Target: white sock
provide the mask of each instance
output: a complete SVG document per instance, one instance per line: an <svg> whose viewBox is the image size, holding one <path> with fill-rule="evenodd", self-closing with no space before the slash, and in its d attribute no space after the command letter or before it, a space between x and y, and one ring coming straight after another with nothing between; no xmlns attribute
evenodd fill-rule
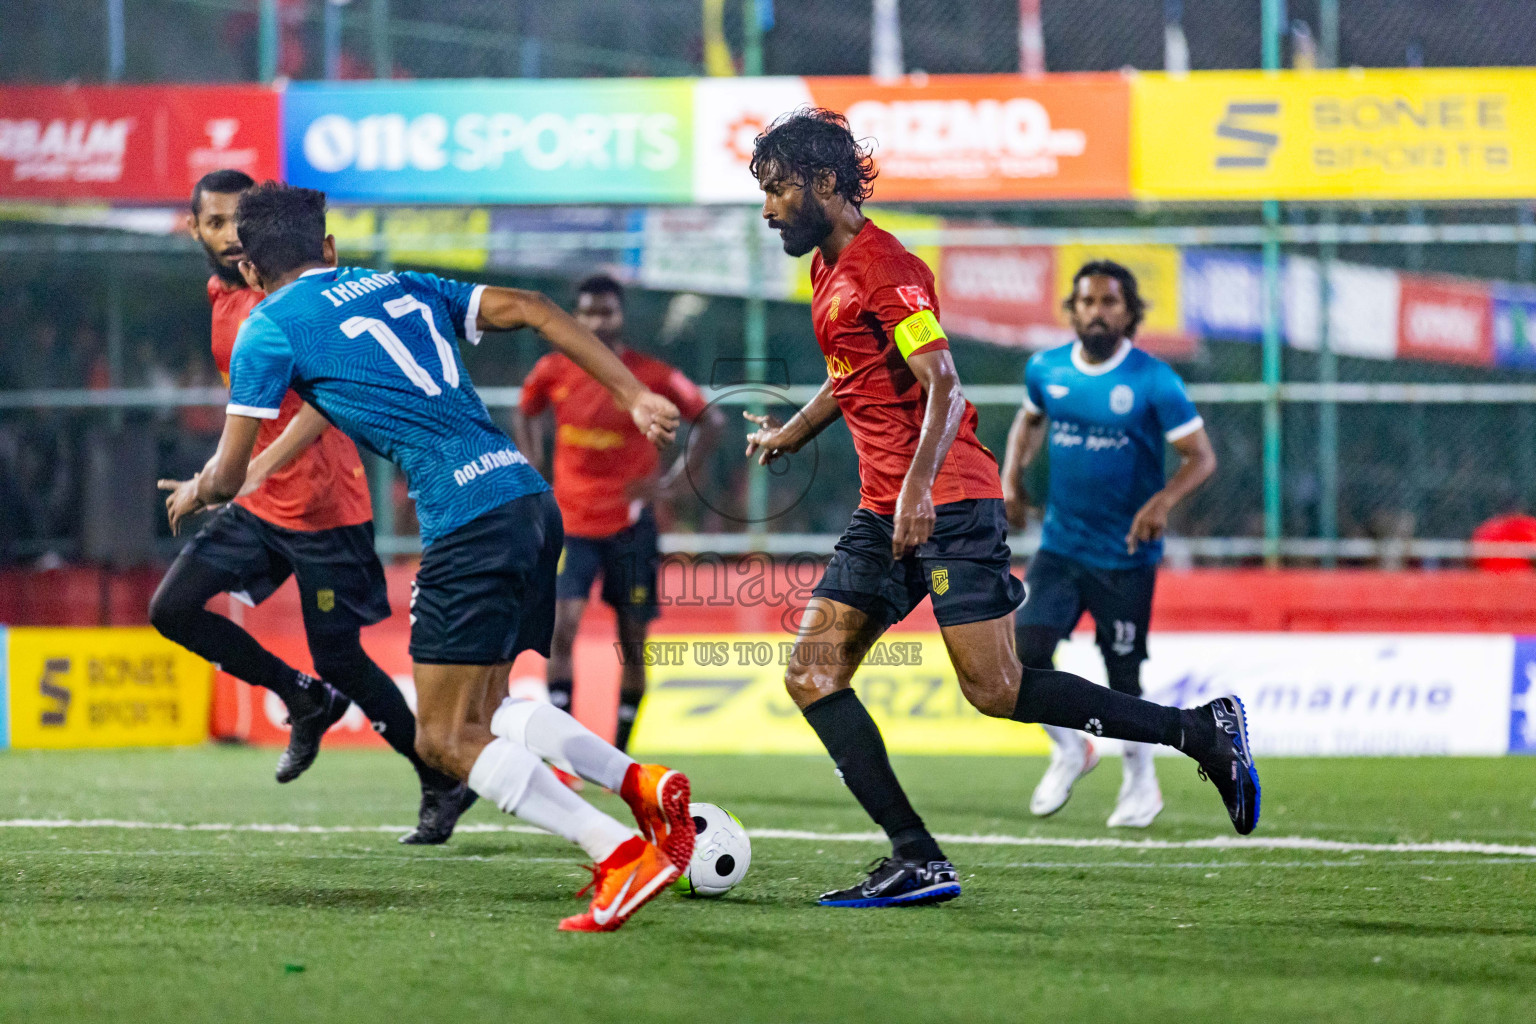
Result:
<svg viewBox="0 0 1536 1024"><path fill-rule="evenodd" d="M546 702L507 697L492 717L491 733L525 747L541 758L597 784L619 792L629 766L635 763L630 757L596 735L566 712Z"/></svg>
<svg viewBox="0 0 1536 1024"><path fill-rule="evenodd" d="M1127 741L1124 745L1123 756L1123 770L1126 781L1140 781L1149 776L1155 776L1152 745Z"/></svg>
<svg viewBox="0 0 1536 1024"><path fill-rule="evenodd" d="M1071 756L1080 757L1084 756L1085 740L1081 733L1075 730L1048 725L1041 726L1062 756L1067 757Z"/></svg>
<svg viewBox="0 0 1536 1024"><path fill-rule="evenodd" d="M472 790L504 811L579 845L597 862L604 860L622 843L635 835L632 831L588 804L562 784L533 752L505 738L497 738L484 749L472 768L468 782Z"/></svg>

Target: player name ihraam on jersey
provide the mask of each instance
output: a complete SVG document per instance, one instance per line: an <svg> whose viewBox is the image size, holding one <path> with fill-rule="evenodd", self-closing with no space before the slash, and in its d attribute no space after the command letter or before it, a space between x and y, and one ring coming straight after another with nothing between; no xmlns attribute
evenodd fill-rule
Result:
<svg viewBox="0 0 1536 1024"><path fill-rule="evenodd" d="M346 302L372 293L389 284L399 284L399 279L391 272L376 272L369 276L347 281L341 281L329 288L322 290L321 294L328 298L335 307L340 307Z"/></svg>
<svg viewBox="0 0 1536 1024"><path fill-rule="evenodd" d="M512 448L508 448L482 454L478 459L454 471L455 481L460 487L494 469L517 465L528 465L528 461L523 454Z"/></svg>

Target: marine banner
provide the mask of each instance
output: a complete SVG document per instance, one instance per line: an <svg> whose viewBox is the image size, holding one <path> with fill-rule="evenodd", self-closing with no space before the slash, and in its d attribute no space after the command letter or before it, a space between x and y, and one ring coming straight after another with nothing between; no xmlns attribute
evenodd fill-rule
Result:
<svg viewBox="0 0 1536 1024"><path fill-rule="evenodd" d="M15 748L76 748L196 744L208 738L212 670L208 663L148 628L13 628L7 631L10 741Z"/></svg>
<svg viewBox="0 0 1536 1024"><path fill-rule="evenodd" d="M1297 73L1199 72L1181 76L1142 74L1133 78L1130 175L1135 197L1152 200L1272 199L1405 200L1526 198L1536 195L1536 139L1527 128L1536 121L1536 69L1407 69Z"/></svg>

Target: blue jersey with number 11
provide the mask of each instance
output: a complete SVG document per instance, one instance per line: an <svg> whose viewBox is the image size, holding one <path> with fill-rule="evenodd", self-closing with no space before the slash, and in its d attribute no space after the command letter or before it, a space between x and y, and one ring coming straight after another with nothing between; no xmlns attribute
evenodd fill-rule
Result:
<svg viewBox="0 0 1536 1024"><path fill-rule="evenodd" d="M458 338L478 343L477 315L483 288L426 274L347 267L310 270L257 305L239 330L231 360L229 413L260 418L276 418L284 394L290 387L353 439L394 462L406 473L425 545L518 496L546 491L548 486L491 418L468 377L458 350Z"/></svg>

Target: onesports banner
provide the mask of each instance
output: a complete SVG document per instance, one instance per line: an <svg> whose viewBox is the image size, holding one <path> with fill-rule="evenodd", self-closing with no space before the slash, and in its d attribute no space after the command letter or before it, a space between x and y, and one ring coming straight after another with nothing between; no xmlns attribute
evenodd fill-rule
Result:
<svg viewBox="0 0 1536 1024"><path fill-rule="evenodd" d="M195 182L209 170L239 168L259 180L279 176L278 133L279 94L259 86L174 86L90 87L0 87L0 199L89 200L185 203Z"/></svg>
<svg viewBox="0 0 1536 1024"><path fill-rule="evenodd" d="M1158 703L1189 707L1232 693L1246 701L1253 747L1259 755L1489 755L1536 750L1536 699L1529 698L1536 678L1536 642L1504 635L1239 633L1154 633L1143 677L1145 695ZM758 636L668 636L651 644L651 683L633 741L638 751L717 753L819 753L822 747L782 688L791 645L787 637L767 634ZM964 701L939 635L892 633L878 643L853 682L893 753L1036 754L1048 751L1043 733L1036 727L982 717ZM1079 635L1058 649L1057 666L1103 683L1104 665L1090 637Z"/></svg>
<svg viewBox="0 0 1536 1024"><path fill-rule="evenodd" d="M293 84L283 94L283 129L286 177L294 184L321 189L338 201L421 203L687 202L693 197L692 81L685 79L594 79Z"/></svg>
<svg viewBox="0 0 1536 1024"><path fill-rule="evenodd" d="M1536 197L1536 141L1528 127L1536 121L1536 69L1423 69L1317 72L1199 72L1181 76L1146 74L1134 76L1131 139L1131 187L1137 198L1161 200L1290 199L1384 200L1509 199Z"/></svg>
<svg viewBox="0 0 1536 1024"><path fill-rule="evenodd" d="M0 721L8 721L10 745L17 748L77 748L197 744L207 738L212 675L209 664L148 628L18 628L0 631L6 654L3 674L5 705Z"/></svg>

